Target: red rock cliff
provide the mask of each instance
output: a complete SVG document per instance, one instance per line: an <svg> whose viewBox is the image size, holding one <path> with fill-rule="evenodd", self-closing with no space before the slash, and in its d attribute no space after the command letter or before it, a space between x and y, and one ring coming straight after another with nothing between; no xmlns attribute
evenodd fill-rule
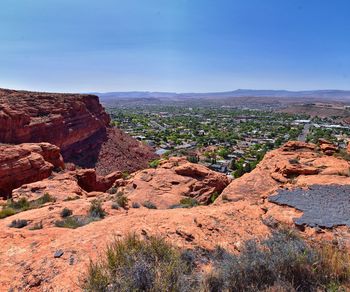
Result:
<svg viewBox="0 0 350 292"><path fill-rule="evenodd" d="M15 144L37 142L48 142L60 147L65 162L73 162L83 167L95 167L97 163L103 173L118 170L134 171L147 166L147 161L154 158L153 151L118 130L109 128L110 118L101 105L97 96L93 95L69 94L45 93L0 89L0 143ZM115 154L121 153L129 158L127 162L122 157Z"/></svg>

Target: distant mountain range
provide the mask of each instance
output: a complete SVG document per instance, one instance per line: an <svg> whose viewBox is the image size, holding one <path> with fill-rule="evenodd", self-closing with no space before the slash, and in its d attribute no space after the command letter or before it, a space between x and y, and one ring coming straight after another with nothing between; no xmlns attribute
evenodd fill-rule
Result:
<svg viewBox="0 0 350 292"><path fill-rule="evenodd" d="M210 99L223 98L246 97L263 97L286 98L312 98L344 100L350 100L350 91L340 90L321 90L299 91L277 90L261 90L239 89L234 91L203 93L185 93L163 92L134 91L128 92L113 92L101 93L93 92L100 97L102 101L106 101L116 99L134 99L146 98L169 99L177 100L178 99L195 98L193 99L202 98Z"/></svg>

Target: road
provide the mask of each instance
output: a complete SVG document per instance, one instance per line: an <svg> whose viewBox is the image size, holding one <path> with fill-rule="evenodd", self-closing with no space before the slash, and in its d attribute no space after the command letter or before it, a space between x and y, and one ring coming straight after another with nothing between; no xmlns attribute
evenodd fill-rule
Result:
<svg viewBox="0 0 350 292"><path fill-rule="evenodd" d="M311 125L309 124L305 124L301 134L299 135L298 140L302 142L306 142L306 139L309 132L310 128Z"/></svg>

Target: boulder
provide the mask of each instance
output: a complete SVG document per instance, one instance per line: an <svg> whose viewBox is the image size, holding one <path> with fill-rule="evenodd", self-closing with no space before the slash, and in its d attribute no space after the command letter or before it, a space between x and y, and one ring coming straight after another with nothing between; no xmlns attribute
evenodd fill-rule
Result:
<svg viewBox="0 0 350 292"><path fill-rule="evenodd" d="M64 165L63 160L58 147L47 143L24 143L26 144L14 145L5 145L7 144L0 145L0 196L5 197L10 196L13 189L17 188L24 184L41 180L49 177L54 169L63 169Z"/></svg>

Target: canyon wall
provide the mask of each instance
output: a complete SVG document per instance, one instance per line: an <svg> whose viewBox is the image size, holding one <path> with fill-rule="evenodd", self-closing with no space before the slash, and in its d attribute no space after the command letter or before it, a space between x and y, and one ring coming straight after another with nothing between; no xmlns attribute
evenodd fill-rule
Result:
<svg viewBox="0 0 350 292"><path fill-rule="evenodd" d="M98 97L94 95L70 94L46 93L0 89L0 143L15 144L24 143L47 142L59 146L65 162L72 162L80 166L89 168L94 167L98 164L98 170L104 173L118 170L131 172L147 166L148 161L156 157L152 149L142 144L119 130L110 127L110 118L100 103Z"/></svg>

